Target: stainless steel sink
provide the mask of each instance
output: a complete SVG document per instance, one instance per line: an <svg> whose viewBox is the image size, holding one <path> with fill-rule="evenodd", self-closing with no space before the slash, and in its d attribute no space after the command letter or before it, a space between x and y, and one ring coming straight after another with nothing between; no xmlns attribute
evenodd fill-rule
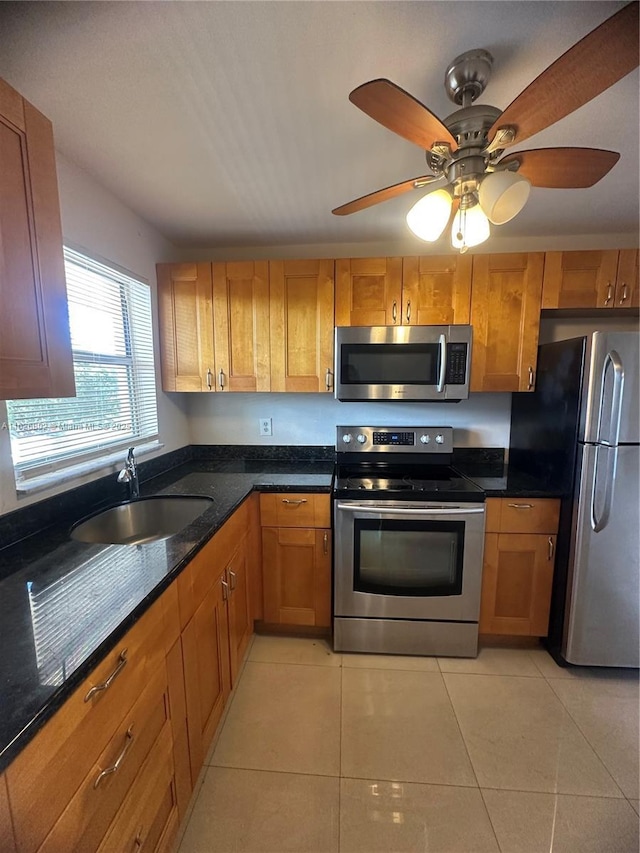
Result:
<svg viewBox="0 0 640 853"><path fill-rule="evenodd" d="M211 507L213 498L175 495L174 496L155 496L128 501L100 512L79 522L71 530L70 535L73 540L91 543L112 544L140 544L167 538L176 534Z"/></svg>

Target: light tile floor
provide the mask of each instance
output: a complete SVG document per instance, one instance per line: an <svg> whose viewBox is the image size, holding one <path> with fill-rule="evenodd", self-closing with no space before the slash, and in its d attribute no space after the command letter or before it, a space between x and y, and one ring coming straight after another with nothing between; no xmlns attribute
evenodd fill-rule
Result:
<svg viewBox="0 0 640 853"><path fill-rule="evenodd" d="M217 741L207 759L207 766L178 853L376 853L498 853L638 853L639 698L637 672L591 669L561 669L543 649L483 648L476 660L335 654L320 640L255 636Z"/></svg>

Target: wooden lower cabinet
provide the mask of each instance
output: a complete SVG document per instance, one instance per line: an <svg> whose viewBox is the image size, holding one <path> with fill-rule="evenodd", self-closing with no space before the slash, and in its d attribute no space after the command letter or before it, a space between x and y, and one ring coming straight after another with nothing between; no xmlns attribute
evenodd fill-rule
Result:
<svg viewBox="0 0 640 853"><path fill-rule="evenodd" d="M249 546L248 537L245 537L240 544L229 562L226 570L228 581L228 625L231 684L235 686L241 664L253 631L253 622L251 614L251 604L249 570Z"/></svg>
<svg viewBox="0 0 640 853"><path fill-rule="evenodd" d="M547 636L555 556L559 501L550 499L487 499L487 508L480 621L479 633L539 636Z"/></svg>
<svg viewBox="0 0 640 853"><path fill-rule="evenodd" d="M273 625L299 626L329 628L331 617L331 564L330 497L325 494L270 493L260 495L262 535L264 622Z"/></svg>
<svg viewBox="0 0 640 853"><path fill-rule="evenodd" d="M11 815L10 810L5 776L3 773L0 777L0 849L6 853L15 853L16 849Z"/></svg>

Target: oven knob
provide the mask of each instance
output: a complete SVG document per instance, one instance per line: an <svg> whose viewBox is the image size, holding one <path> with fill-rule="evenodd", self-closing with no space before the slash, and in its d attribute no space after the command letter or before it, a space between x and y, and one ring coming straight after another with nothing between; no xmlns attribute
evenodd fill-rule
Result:
<svg viewBox="0 0 640 853"><path fill-rule="evenodd" d="M343 435L342 439L345 444L349 444L352 440L352 435L347 433Z"/></svg>
<svg viewBox="0 0 640 853"><path fill-rule="evenodd" d="M367 441L367 439L366 435L362 434L358 434L356 439L358 443L363 444Z"/></svg>
<svg viewBox="0 0 640 853"><path fill-rule="evenodd" d="M430 435L426 434L422 434L420 438L421 443L426 445L426 444L430 443Z"/></svg>
<svg viewBox="0 0 640 853"><path fill-rule="evenodd" d="M439 444L443 444L444 442L444 438L442 434L437 434L435 438L436 443Z"/></svg>

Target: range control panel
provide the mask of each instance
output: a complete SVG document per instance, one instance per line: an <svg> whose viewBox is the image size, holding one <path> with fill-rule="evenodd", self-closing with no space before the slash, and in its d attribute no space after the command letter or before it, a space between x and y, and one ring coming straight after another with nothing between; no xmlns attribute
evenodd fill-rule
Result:
<svg viewBox="0 0 640 853"><path fill-rule="evenodd" d="M423 427L383 427L337 426L336 452L401 453L451 453L453 449L453 428L449 426Z"/></svg>

